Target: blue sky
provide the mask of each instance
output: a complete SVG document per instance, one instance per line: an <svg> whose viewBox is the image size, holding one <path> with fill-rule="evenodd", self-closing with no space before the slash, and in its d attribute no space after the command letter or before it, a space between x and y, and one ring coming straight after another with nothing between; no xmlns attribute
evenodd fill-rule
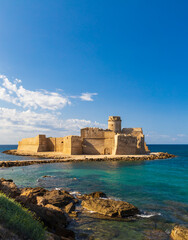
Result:
<svg viewBox="0 0 188 240"><path fill-rule="evenodd" d="M188 5L187 1L160 0L146 1L131 0L127 1L81 0L39 0L16 0L0 0L0 133L0 144L16 143L21 137L30 137L40 133L50 136L63 136L69 134L79 134L79 128L89 126L106 128L109 115L121 115L123 127L142 127L146 136L147 143L188 143L188 59L188 17L187 13Z"/></svg>

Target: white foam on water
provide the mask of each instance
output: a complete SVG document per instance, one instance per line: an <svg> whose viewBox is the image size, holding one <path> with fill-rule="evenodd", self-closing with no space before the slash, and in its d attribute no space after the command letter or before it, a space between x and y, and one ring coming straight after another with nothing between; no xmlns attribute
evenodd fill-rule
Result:
<svg viewBox="0 0 188 240"><path fill-rule="evenodd" d="M97 213L95 211L89 210L86 209L88 213Z"/></svg>
<svg viewBox="0 0 188 240"><path fill-rule="evenodd" d="M160 213L154 213L156 212L152 213L147 213L145 212L141 214L138 214L135 216L143 218L148 218L156 216L160 216L162 214Z"/></svg>
<svg viewBox="0 0 188 240"><path fill-rule="evenodd" d="M82 195L77 191L73 191L69 193L72 195L80 195L78 196Z"/></svg>
<svg viewBox="0 0 188 240"><path fill-rule="evenodd" d="M89 210L84 207L83 208L89 213L96 213L96 211Z"/></svg>
<svg viewBox="0 0 188 240"><path fill-rule="evenodd" d="M121 199L113 197L109 197L107 198L103 198L106 199L118 201L123 201Z"/></svg>

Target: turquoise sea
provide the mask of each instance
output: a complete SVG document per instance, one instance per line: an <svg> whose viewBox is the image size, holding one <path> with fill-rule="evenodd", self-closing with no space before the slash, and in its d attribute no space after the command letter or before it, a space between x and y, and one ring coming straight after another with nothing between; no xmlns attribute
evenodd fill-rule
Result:
<svg viewBox="0 0 188 240"><path fill-rule="evenodd" d="M149 145L149 149L153 152L169 152L178 156L172 159L136 162L95 162L61 163L8 168L0 168L0 177L13 179L18 186L39 186L47 188L62 188L74 192L89 193L95 191L102 191L112 198L127 201L138 207L142 212L140 217L127 222L103 220L94 218L91 213L83 215L81 219L72 223L70 227L78 232L79 239L88 239L87 234L93 235L93 239L111 240L109 239L125 240L140 240L145 239L158 240L169 239L169 234L174 224L183 224L188 225L188 145ZM0 153L0 161L5 160L17 160L28 159L28 157L23 157L7 155ZM13 149L17 146L0 145L0 152L7 149ZM49 175L54 177L44 179L40 178L44 175Z"/></svg>

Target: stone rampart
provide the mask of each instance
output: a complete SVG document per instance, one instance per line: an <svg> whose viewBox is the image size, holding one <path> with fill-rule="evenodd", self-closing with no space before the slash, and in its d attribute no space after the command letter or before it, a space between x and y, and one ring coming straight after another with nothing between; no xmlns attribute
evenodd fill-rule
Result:
<svg viewBox="0 0 188 240"><path fill-rule="evenodd" d="M82 154L82 140L80 136L76 136L70 135L71 136L67 136L63 138L63 154L72 155L77 155Z"/></svg>
<svg viewBox="0 0 188 240"><path fill-rule="evenodd" d="M114 146L114 138L115 134L113 131L100 129L98 128L83 128L85 129L81 129L81 136L83 140L83 154L95 155L104 154L112 154L112 153Z"/></svg>
<svg viewBox="0 0 188 240"><path fill-rule="evenodd" d="M115 145L113 154L116 155L122 155L137 154L137 138L132 136L127 136L123 134L117 134L115 137Z"/></svg>
<svg viewBox="0 0 188 240"><path fill-rule="evenodd" d="M46 139L45 135L39 135L37 136L32 138L28 138L22 139L23 140L19 141L18 145L18 149L19 151L23 151L40 152L47 151Z"/></svg>

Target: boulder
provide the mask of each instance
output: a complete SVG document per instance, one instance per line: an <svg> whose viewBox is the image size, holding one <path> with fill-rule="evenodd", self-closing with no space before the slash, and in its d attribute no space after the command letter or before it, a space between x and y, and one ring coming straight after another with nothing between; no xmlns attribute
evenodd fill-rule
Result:
<svg viewBox="0 0 188 240"><path fill-rule="evenodd" d="M89 194L85 194L81 197L84 199L100 198L107 198L107 195L104 193L100 191L96 191L98 192L94 192Z"/></svg>
<svg viewBox="0 0 188 240"><path fill-rule="evenodd" d="M19 197L15 199L17 200L15 201L24 202L27 200L28 204L29 203L37 204L37 198L38 196L42 196L49 191L45 189L40 187L35 187L37 188L23 188L21 191L21 193Z"/></svg>
<svg viewBox="0 0 188 240"><path fill-rule="evenodd" d="M65 206L65 209L64 207L65 212L70 213L75 210L75 204L72 202L70 203L69 204Z"/></svg>
<svg viewBox="0 0 188 240"><path fill-rule="evenodd" d="M63 212L62 209L59 208L51 204L47 204L43 207L55 210L61 212Z"/></svg>
<svg viewBox="0 0 188 240"><path fill-rule="evenodd" d="M65 191L57 190L54 190L46 192L43 196L39 196L36 198L37 202L38 205L42 205L51 204L60 208L64 208L64 207L72 202L74 204L78 202L79 201L72 196L72 195Z"/></svg>
<svg viewBox="0 0 188 240"><path fill-rule="evenodd" d="M30 210L34 214L36 218L41 220L51 233L55 234L48 237L52 237L53 235L54 239L69 240L76 239L73 231L66 229L70 219L68 215L61 209L66 206L69 210L74 209L74 205L78 200L76 199L66 191L55 190L49 191L43 188L38 187L34 188L26 188L20 189L16 186L12 180L6 180L2 178L0 181L0 191L1 191L13 198L18 202L19 202L26 208ZM70 202L73 205L67 206Z"/></svg>
<svg viewBox="0 0 188 240"><path fill-rule="evenodd" d="M74 232L70 230L66 229L66 227L68 224L68 219L66 214L60 209L58 209L52 205L48 205L44 207L40 206L31 203L27 203L23 205L32 212L33 212L37 219L40 219L48 229L51 232L56 234L57 235L65 237L70 239L74 239Z"/></svg>
<svg viewBox="0 0 188 240"><path fill-rule="evenodd" d="M88 199L82 201L82 205L85 209L110 217L117 217L122 218L132 216L139 213L139 212L138 208L129 203L122 201L117 201L110 199Z"/></svg>
<svg viewBox="0 0 188 240"><path fill-rule="evenodd" d="M17 187L13 181L14 180L8 179L10 180L6 180L2 178L0 180L0 191L4 193L8 196L14 198L17 196L19 196L21 192L19 188Z"/></svg>
<svg viewBox="0 0 188 240"><path fill-rule="evenodd" d="M170 237L174 240L188 240L188 228L187 228L183 226L176 225L171 232L171 233Z"/></svg>

